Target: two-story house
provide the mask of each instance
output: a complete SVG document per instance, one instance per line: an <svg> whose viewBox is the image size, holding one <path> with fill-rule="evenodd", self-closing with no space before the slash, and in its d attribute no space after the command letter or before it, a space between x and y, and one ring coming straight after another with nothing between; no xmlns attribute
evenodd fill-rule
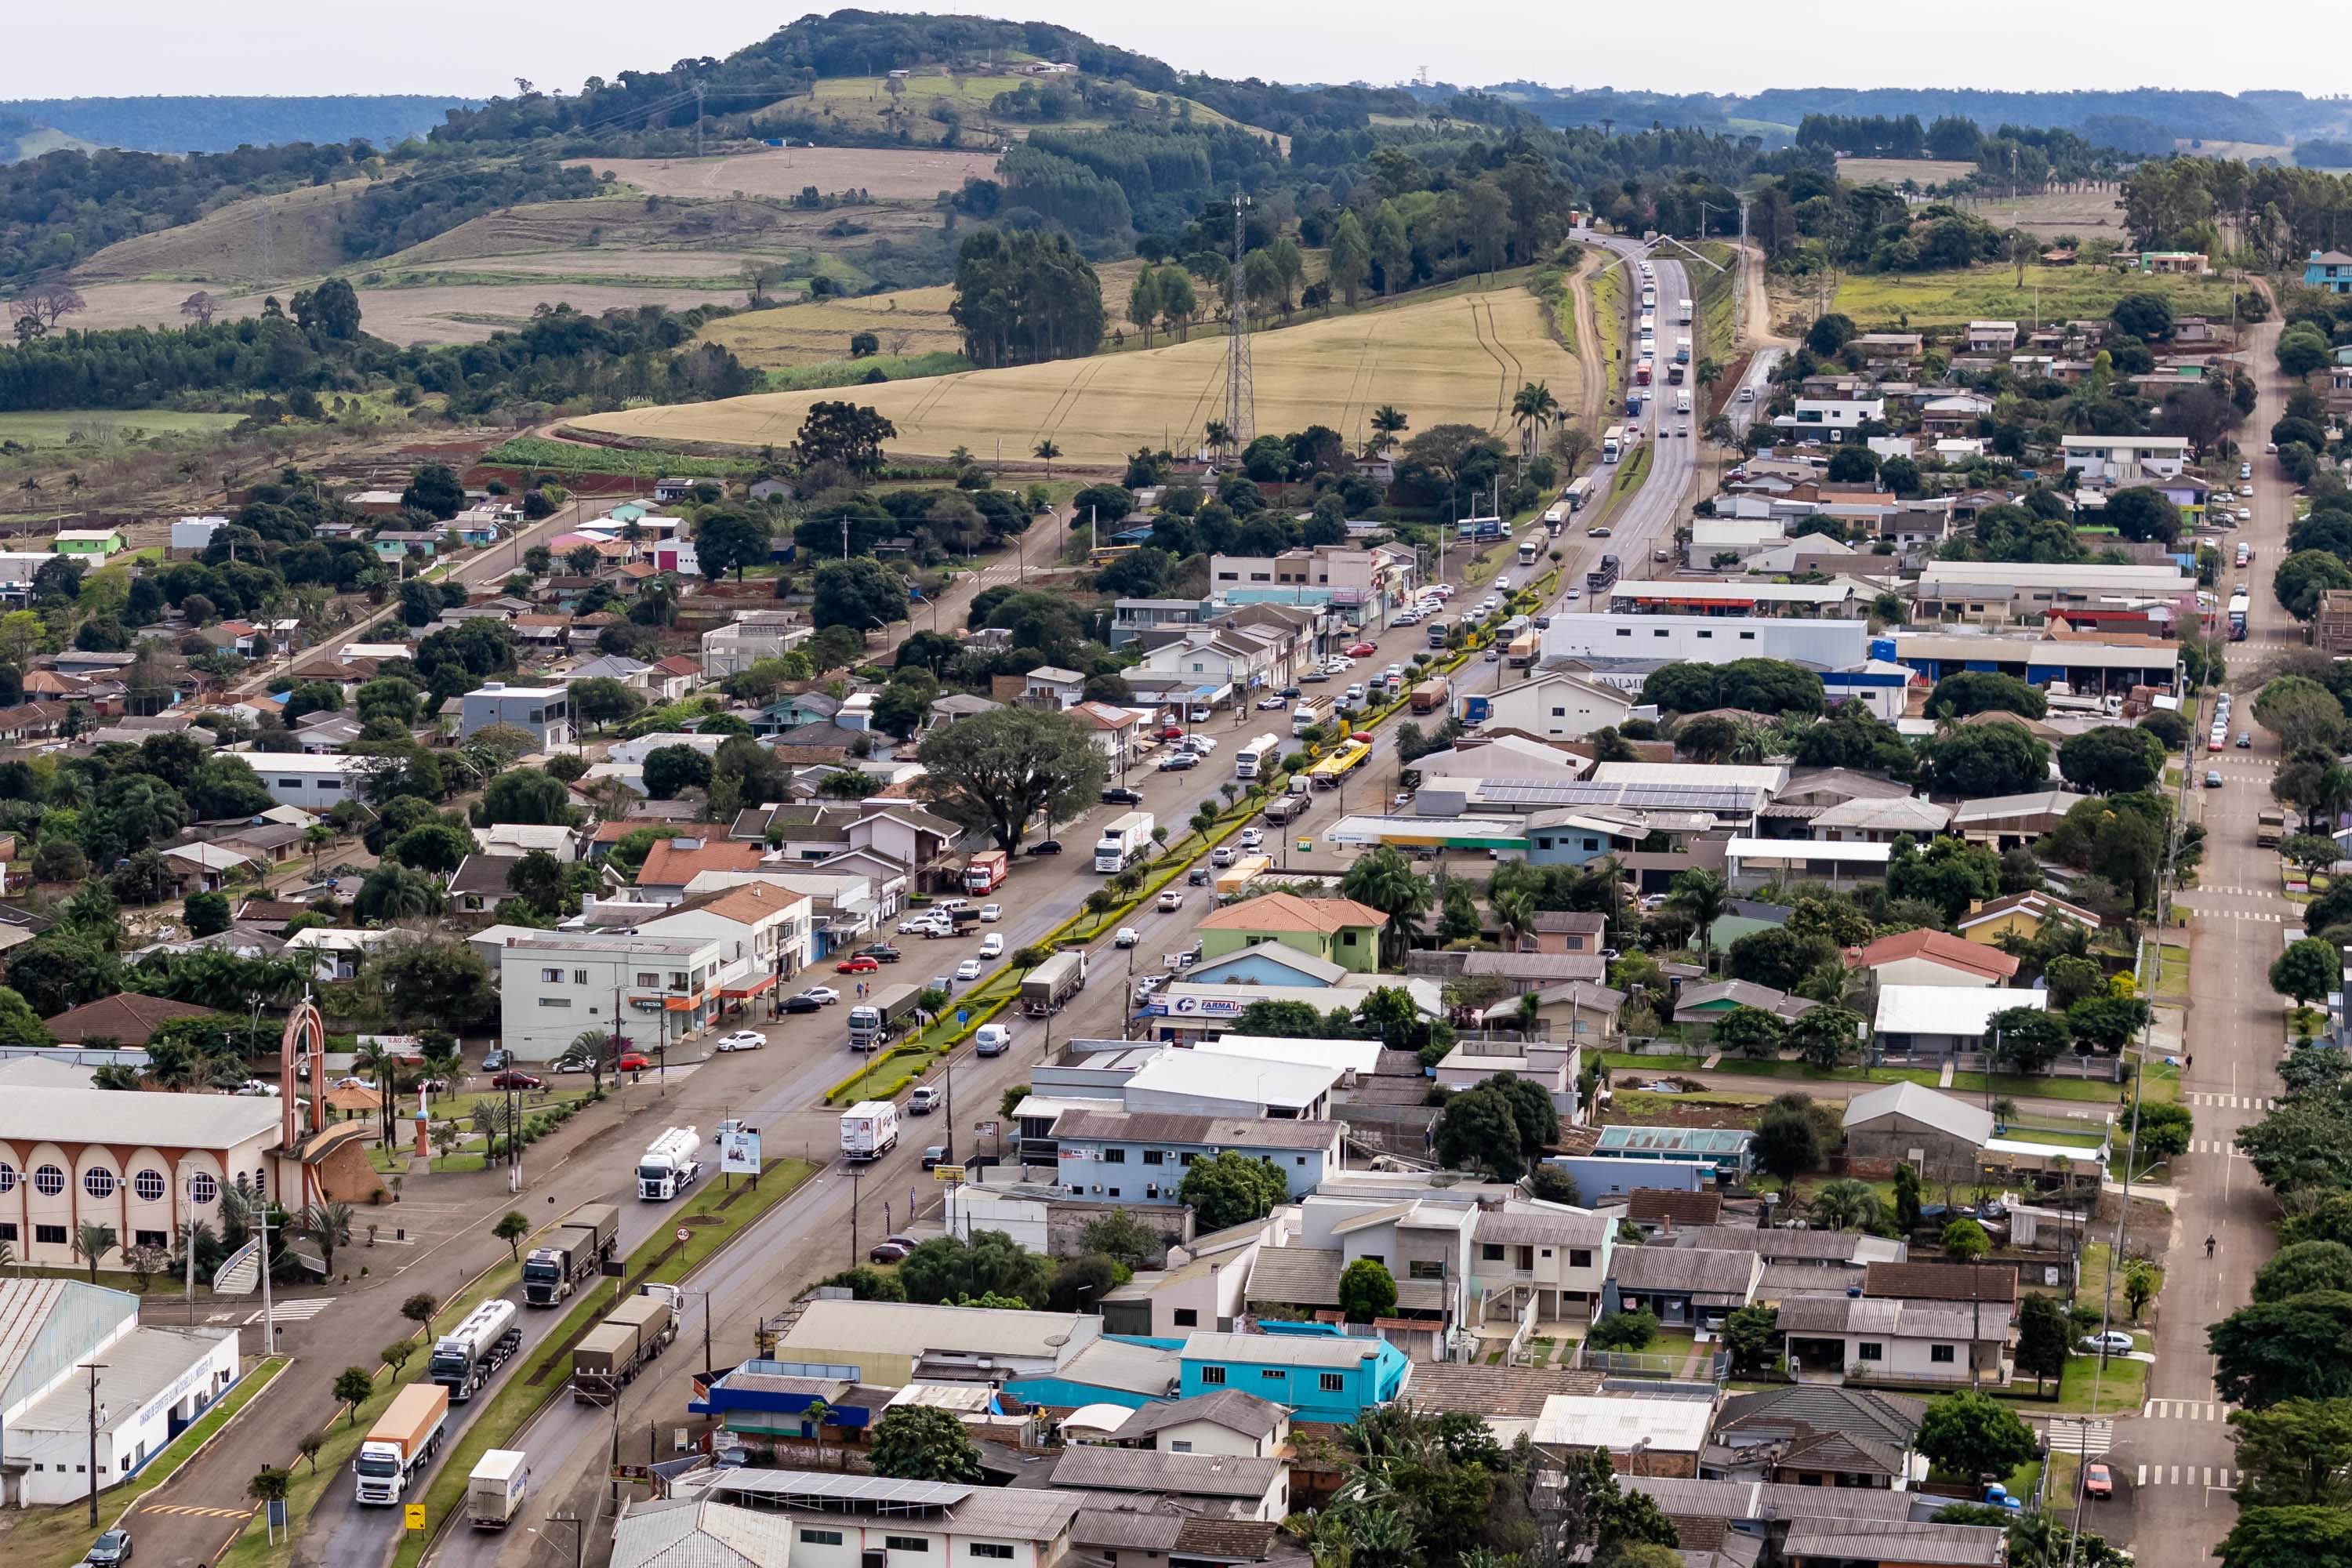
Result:
<svg viewBox="0 0 2352 1568"><path fill-rule="evenodd" d="M1261 943L1276 943L1316 956L1352 973L1368 973L1377 971L1380 933L1389 921L1384 913L1348 899L1305 899L1290 893L1273 893L1231 904L1205 917L1197 925L1203 962L1213 962Z"/></svg>
<svg viewBox="0 0 2352 1568"><path fill-rule="evenodd" d="M1058 1151L1057 1177L1063 1185L1082 1195L1133 1203L1174 1204L1186 1169L1195 1162L1232 1149L1265 1161L1283 1173L1290 1199L1302 1198L1315 1190L1326 1171L1339 1168L1340 1125L1326 1121L1085 1109L1063 1111L1051 1131Z"/></svg>
<svg viewBox="0 0 2352 1568"><path fill-rule="evenodd" d="M1501 1294L1518 1300L1517 1292L1534 1293L1539 1321L1586 1320L1602 1291L1615 1249L1616 1220L1594 1212L1546 1204L1513 1202L1501 1212L1483 1211L1477 1215L1472 1278L1475 1293L1483 1300Z"/></svg>
<svg viewBox="0 0 2352 1568"><path fill-rule="evenodd" d="M2303 280L2305 287L2338 294L2352 293L2352 256L2336 250L2309 252Z"/></svg>
<svg viewBox="0 0 2352 1568"><path fill-rule="evenodd" d="M491 681L464 694L460 734L466 738L493 725L520 729L533 737L538 751L546 752L572 744L574 737L568 703L568 691L564 686L522 687Z"/></svg>

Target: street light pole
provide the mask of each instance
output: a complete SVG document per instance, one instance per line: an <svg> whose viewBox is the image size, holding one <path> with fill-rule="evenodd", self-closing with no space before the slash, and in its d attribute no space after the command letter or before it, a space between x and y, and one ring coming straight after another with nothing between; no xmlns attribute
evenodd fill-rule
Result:
<svg viewBox="0 0 2352 1568"><path fill-rule="evenodd" d="M99 1525L98 1499L100 1469L98 1463L98 1433L100 1422L100 1409L95 1396L101 1382L96 1374L109 1363L87 1363L77 1368L88 1372L88 1461L89 1476L89 1525L94 1529Z"/></svg>

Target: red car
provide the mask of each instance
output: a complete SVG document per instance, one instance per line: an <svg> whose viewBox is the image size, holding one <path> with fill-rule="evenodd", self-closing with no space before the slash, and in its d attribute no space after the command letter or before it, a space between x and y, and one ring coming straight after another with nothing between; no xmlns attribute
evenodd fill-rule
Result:
<svg viewBox="0 0 2352 1568"><path fill-rule="evenodd" d="M625 1071L651 1069L654 1065L653 1061L641 1052L632 1050L622 1053L615 1064L615 1070Z"/></svg>
<svg viewBox="0 0 2352 1568"><path fill-rule="evenodd" d="M2101 1463L2093 1463L2086 1468L2084 1484L2084 1495L2094 1498L2107 1499L2115 1495L2112 1474L2107 1466Z"/></svg>
<svg viewBox="0 0 2352 1568"><path fill-rule="evenodd" d="M1350 645L1345 651L1349 658L1367 658L1375 655L1377 651L1376 646L1368 640Z"/></svg>
<svg viewBox="0 0 2352 1568"><path fill-rule="evenodd" d="M1173 741L1181 739L1186 731L1180 726L1171 724L1162 728L1157 737L1161 741Z"/></svg>
<svg viewBox="0 0 2352 1568"><path fill-rule="evenodd" d="M880 967L878 961L870 957L855 956L839 963L835 967L836 973L877 973Z"/></svg>
<svg viewBox="0 0 2352 1568"><path fill-rule="evenodd" d="M517 1070L507 1070L495 1075L489 1080L491 1087L501 1089L536 1089L543 1086L543 1080L536 1076Z"/></svg>

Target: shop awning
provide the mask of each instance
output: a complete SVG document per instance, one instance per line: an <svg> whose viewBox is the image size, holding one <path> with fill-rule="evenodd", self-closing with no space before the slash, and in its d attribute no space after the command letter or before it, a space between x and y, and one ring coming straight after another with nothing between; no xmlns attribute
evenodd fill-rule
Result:
<svg viewBox="0 0 2352 1568"><path fill-rule="evenodd" d="M749 985L722 987L720 996L725 999L737 1000L745 999L761 994L778 984L778 977L771 972Z"/></svg>

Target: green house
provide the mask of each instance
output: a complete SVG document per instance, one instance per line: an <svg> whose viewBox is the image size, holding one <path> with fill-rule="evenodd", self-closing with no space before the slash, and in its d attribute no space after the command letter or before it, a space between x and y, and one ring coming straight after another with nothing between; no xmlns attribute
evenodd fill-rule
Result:
<svg viewBox="0 0 2352 1568"><path fill-rule="evenodd" d="M63 530L53 538L55 553L85 559L95 563L102 563L105 559L126 549L127 542L118 531L109 530Z"/></svg>
<svg viewBox="0 0 2352 1568"><path fill-rule="evenodd" d="M1213 961L1262 943L1275 942L1319 957L1354 973L1373 973L1378 969L1379 936L1389 917L1375 909L1346 899L1311 900L1279 892L1234 902L1215 911L1198 924L1202 961Z"/></svg>

